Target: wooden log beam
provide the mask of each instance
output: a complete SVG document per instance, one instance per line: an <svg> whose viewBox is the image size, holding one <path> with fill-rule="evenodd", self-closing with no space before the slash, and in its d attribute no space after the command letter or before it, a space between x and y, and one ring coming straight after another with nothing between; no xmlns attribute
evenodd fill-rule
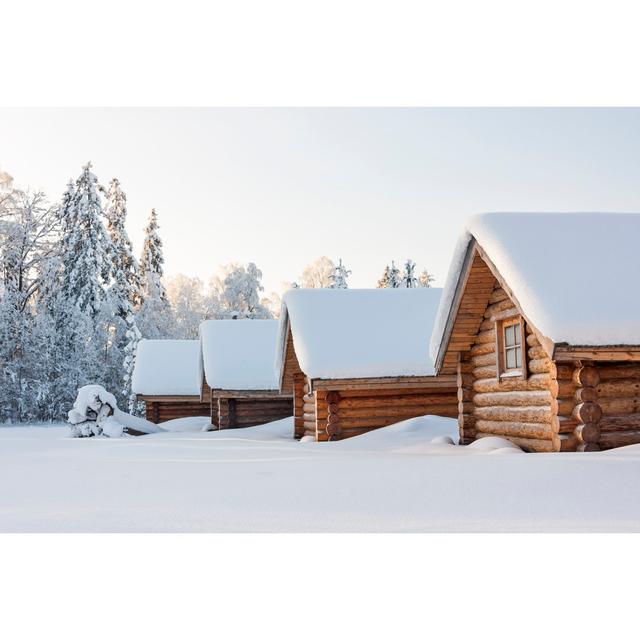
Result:
<svg viewBox="0 0 640 640"><path fill-rule="evenodd" d="M549 424L495 421L477 419L475 423L475 432L504 436L524 437L538 439L550 439L553 433Z"/></svg>
<svg viewBox="0 0 640 640"><path fill-rule="evenodd" d="M485 420L511 422L521 422L542 423L549 424L553 415L549 406L525 407L506 407L502 406L480 407L476 406L474 410L474 414L477 418Z"/></svg>
<svg viewBox="0 0 640 640"><path fill-rule="evenodd" d="M474 401L477 406L542 406L549 405L552 399L552 395L550 391L546 390L515 390L513 391L476 393L474 397Z"/></svg>

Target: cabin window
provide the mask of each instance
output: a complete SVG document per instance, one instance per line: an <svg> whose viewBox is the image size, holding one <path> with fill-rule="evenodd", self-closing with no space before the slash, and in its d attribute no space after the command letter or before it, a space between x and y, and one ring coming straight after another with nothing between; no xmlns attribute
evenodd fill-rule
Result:
<svg viewBox="0 0 640 640"><path fill-rule="evenodd" d="M523 345L525 332L524 329L524 323L521 317L515 317L498 322L496 327L498 354L498 376L524 375L526 367Z"/></svg>

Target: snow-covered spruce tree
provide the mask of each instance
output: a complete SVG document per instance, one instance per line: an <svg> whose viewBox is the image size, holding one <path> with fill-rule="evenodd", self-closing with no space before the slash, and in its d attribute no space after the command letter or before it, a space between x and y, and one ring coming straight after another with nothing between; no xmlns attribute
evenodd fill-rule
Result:
<svg viewBox="0 0 640 640"><path fill-rule="evenodd" d="M264 289L261 283L262 273L253 262L245 266L237 264L230 264L223 268L223 277L214 277L211 282L211 287L216 294L219 301L220 307L218 318L242 318L265 319L271 318L273 314L260 302L260 294Z"/></svg>
<svg viewBox="0 0 640 640"><path fill-rule="evenodd" d="M346 268L342 263L340 258L337 266L335 266L334 273L330 275L331 281L330 288L341 289L347 289L348 285L347 281L351 271Z"/></svg>
<svg viewBox="0 0 640 640"><path fill-rule="evenodd" d="M164 261L162 243L158 233L159 227L155 210L153 208L148 223L145 229L144 245L140 262L140 270L142 301L138 313L138 326L144 338L153 339L170 337L174 334L171 309L163 282L162 283Z"/></svg>
<svg viewBox="0 0 640 640"><path fill-rule="evenodd" d="M405 263L404 269L401 280L401 287L408 288L415 288L419 286L418 280L415 276L415 270L416 264L411 259L407 259Z"/></svg>
<svg viewBox="0 0 640 640"><path fill-rule="evenodd" d="M382 277L378 280L377 287L378 288L388 288L389 286L390 274L390 269L389 265L387 265L383 273Z"/></svg>
<svg viewBox="0 0 640 640"><path fill-rule="evenodd" d="M106 298L106 286L110 281L111 266L107 258L111 250L110 241L102 221L104 215L96 177L91 170L90 161L84 168L76 182L75 190L71 197L66 224L69 236L66 240L63 255L64 278L62 284L63 292L67 299L72 300L79 309L95 319L101 311Z"/></svg>
<svg viewBox="0 0 640 640"><path fill-rule="evenodd" d="M399 269L395 266L395 262L392 260L391 266L389 270L389 275L388 288L400 288L402 285L402 280L401 275Z"/></svg>
<svg viewBox="0 0 640 640"><path fill-rule="evenodd" d="M431 287L431 283L436 279L426 269L422 271L419 280L419 286L424 287Z"/></svg>
<svg viewBox="0 0 640 640"><path fill-rule="evenodd" d="M105 213L107 220L107 229L111 240L108 257L110 262L111 282L108 292L108 299L112 317L107 319L112 337L109 367L106 377L106 382L109 388L116 390L122 387L121 393L117 395L127 402L131 413L136 413L138 404L131 389L131 384L138 342L142 338L135 319L134 306L140 303L141 295L140 276L137 262L133 255L133 248L125 227L127 213L126 195L115 177L109 185Z"/></svg>

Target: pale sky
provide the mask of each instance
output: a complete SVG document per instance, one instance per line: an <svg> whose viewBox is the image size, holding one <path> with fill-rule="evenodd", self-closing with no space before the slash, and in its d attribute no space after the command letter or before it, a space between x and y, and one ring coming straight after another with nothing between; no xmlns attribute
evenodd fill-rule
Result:
<svg viewBox="0 0 640 640"><path fill-rule="evenodd" d="M374 287L386 264L393 259L399 264L409 257L436 275L435 287L443 285L455 241L467 216L484 211L640 211L640 109L411 109L407 108L237 109L76 109L0 109L0 167L12 175L18 185L44 189L51 199L58 200L69 178L76 178L89 159L102 184L117 176L128 196L128 231L139 254L146 219L153 206L158 212L168 275L183 273L207 280L221 263L254 261L262 271L266 294L281 290L283 281L298 280L305 265L321 255L343 260L352 271L350 287Z"/></svg>

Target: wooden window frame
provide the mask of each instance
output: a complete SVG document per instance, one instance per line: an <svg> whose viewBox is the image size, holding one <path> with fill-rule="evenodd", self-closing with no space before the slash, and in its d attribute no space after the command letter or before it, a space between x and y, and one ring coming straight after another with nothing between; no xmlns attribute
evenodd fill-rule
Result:
<svg viewBox="0 0 640 640"><path fill-rule="evenodd" d="M496 336L497 372L497 376L498 380L505 379L519 379L526 380L528 375L527 349L526 346L526 324L524 318L519 314L496 320L495 327ZM504 337L506 326L520 325L520 331L521 367L508 369L506 366L506 349Z"/></svg>

